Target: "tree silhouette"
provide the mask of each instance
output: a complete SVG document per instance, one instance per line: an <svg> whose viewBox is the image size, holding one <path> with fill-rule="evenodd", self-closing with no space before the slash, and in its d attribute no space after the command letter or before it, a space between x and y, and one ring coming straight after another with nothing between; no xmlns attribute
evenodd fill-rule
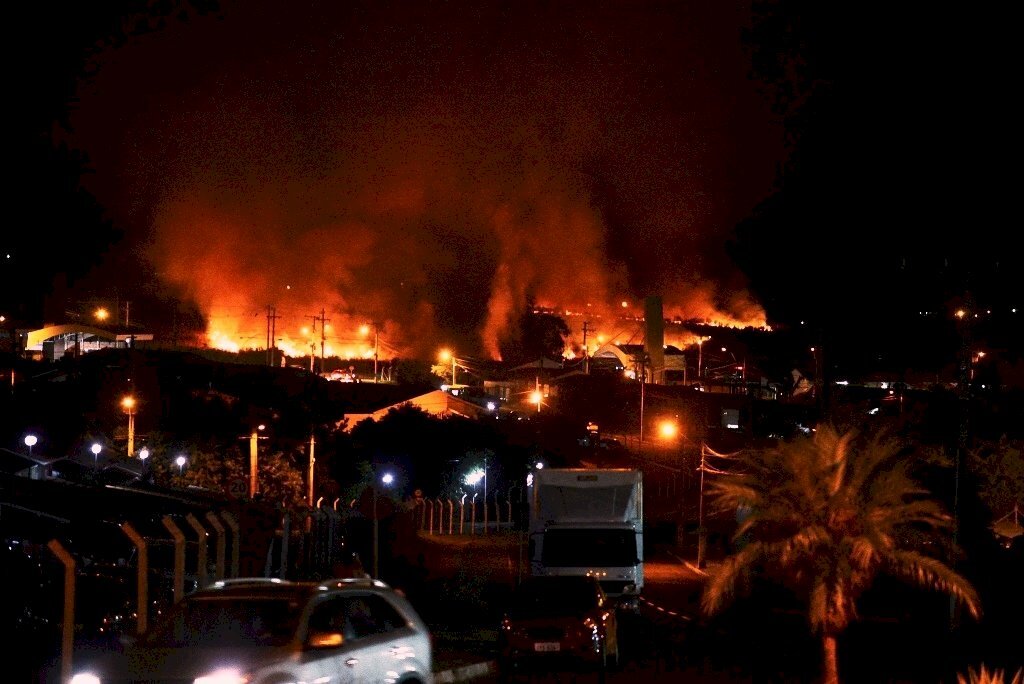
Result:
<svg viewBox="0 0 1024 684"><path fill-rule="evenodd" d="M911 530L935 532L951 527L952 519L911 476L909 454L883 430L862 441L854 430L840 434L833 426L821 426L812 437L800 437L769 450L748 452L742 459L747 471L732 478L722 478L711 487L710 497L718 509L744 513L735 537L751 540L725 561L708 582L702 601L706 614L715 613L731 600L739 586L761 570L790 586L806 599L810 626L822 638L824 682L838 683L837 638L857 616L856 602L881 574L892 575L922 587L946 592L962 602L976 619L981 612L978 597L970 582L939 560L913 547Z"/></svg>

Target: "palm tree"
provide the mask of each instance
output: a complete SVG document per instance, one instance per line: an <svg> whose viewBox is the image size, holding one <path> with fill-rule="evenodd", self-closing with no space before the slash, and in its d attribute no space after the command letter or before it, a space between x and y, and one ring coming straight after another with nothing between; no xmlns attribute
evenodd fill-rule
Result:
<svg viewBox="0 0 1024 684"><path fill-rule="evenodd" d="M908 460L902 447L881 432L860 443L854 431L841 434L832 426L820 427L812 437L800 437L769 450L748 453L743 460L746 467L741 474L723 478L710 489L713 503L722 510L746 512L735 536L752 540L728 558L709 580L703 596L703 609L710 615L720 610L736 593L739 585L759 570L778 577L806 597L811 628L821 635L823 652L823 679L826 684L838 683L837 638L857 616L856 601L880 574L889 574L954 596L976 619L980 613L978 596L970 583L939 560L910 547L903 532L914 529L931 533L950 527L953 519L910 477Z"/></svg>

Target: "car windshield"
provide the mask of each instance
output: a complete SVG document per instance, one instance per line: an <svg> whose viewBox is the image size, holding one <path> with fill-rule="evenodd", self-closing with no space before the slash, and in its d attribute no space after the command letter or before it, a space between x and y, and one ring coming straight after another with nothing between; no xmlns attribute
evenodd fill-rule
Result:
<svg viewBox="0 0 1024 684"><path fill-rule="evenodd" d="M172 647L278 646L287 643L295 633L301 607L295 599L288 597L241 597L231 596L184 600L175 609L149 631L142 642L149 646Z"/></svg>
<svg viewBox="0 0 1024 684"><path fill-rule="evenodd" d="M580 616L598 606L599 590L593 583L578 577L548 577L527 580L515 591L510 602L509 615L512 619L529 619L566 616Z"/></svg>

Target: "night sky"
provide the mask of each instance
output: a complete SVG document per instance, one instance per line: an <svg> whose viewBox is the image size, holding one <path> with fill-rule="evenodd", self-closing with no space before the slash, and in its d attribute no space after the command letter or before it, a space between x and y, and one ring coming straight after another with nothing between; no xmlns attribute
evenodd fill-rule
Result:
<svg viewBox="0 0 1024 684"><path fill-rule="evenodd" d="M642 309L643 296L662 295L667 315L735 325L897 325L914 312L948 308L970 291L983 307L1021 306L1010 179L999 159L1017 147L1008 18L940 9L802 2L367 2L279 3L247 0L221 3L104 3L104 9L72 3L14 9L11 19L8 149L15 178L8 183L13 213L4 236L3 307L16 318L55 317L91 296L134 300L136 318L157 329L186 319L244 345L262 346L267 306L275 306L281 333L293 337L324 309L340 344L361 322L376 321L394 348L425 355L441 343L492 357L526 302L596 316Z"/></svg>

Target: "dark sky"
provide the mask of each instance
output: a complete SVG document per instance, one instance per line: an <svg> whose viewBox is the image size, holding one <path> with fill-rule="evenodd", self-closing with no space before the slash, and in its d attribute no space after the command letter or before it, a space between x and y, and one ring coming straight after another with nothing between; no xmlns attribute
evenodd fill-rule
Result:
<svg viewBox="0 0 1024 684"><path fill-rule="evenodd" d="M972 287L987 301L1018 287L1010 175L995 163L1017 149L1008 24L993 8L970 15L943 9L800 2L269 2L248 0L201 7L183 3L135 13L137 2L85 7L20 8L18 58L10 61L21 103L10 143L29 171L12 184L13 200L32 198L13 243L17 273L35 272L39 284L60 273L48 303L111 293L137 301L136 316L160 318L158 300L189 301L215 331L243 345L261 345L267 305L276 307L281 332L293 339L324 309L340 348L358 323L376 319L395 346L422 354L444 342L491 357L526 301L596 316L615 310L642 311L643 296L662 295L667 314L737 324L898 320L909 311L941 306Z"/></svg>

